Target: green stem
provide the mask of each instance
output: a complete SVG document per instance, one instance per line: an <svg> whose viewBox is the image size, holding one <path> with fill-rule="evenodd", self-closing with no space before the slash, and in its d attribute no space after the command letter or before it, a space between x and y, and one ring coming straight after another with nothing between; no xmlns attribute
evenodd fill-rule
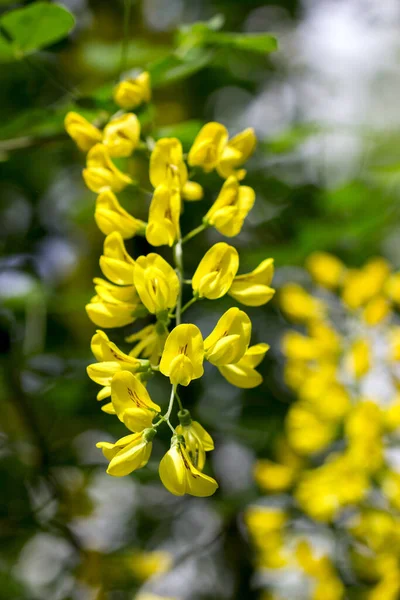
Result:
<svg viewBox="0 0 400 600"><path fill-rule="evenodd" d="M123 38L121 51L120 70L120 74L126 71L127 65L128 52L129 38L129 27L131 19L132 0L124 0L124 11L123 34Z"/></svg>
<svg viewBox="0 0 400 600"><path fill-rule="evenodd" d="M175 314L176 325L180 325L181 321L182 293L183 268L182 253L182 242L180 238L176 243L173 250L174 254L174 259L176 270L178 276L179 282L179 289Z"/></svg>
<svg viewBox="0 0 400 600"><path fill-rule="evenodd" d="M186 243L188 241L206 229L209 225L205 223L203 223L194 229L185 236L182 239L182 244Z"/></svg>
<svg viewBox="0 0 400 600"><path fill-rule="evenodd" d="M175 396L178 402L179 408L182 412L184 410L181 400L175 388Z"/></svg>
<svg viewBox="0 0 400 600"><path fill-rule="evenodd" d="M193 296L183 307L181 310L181 314L182 314L193 304L198 300L198 298L197 296Z"/></svg>

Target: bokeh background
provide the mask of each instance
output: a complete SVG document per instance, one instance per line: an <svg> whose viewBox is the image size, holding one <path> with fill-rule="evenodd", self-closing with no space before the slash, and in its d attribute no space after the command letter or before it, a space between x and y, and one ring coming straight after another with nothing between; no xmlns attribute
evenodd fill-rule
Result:
<svg viewBox="0 0 400 600"><path fill-rule="evenodd" d="M102 114L111 85L118 79L127 1L116 0L62 0L76 18L76 26L66 39L23 60L2 63L0 70L0 333L1 337L0 498L0 598L6 600L131 600L140 589L184 600L258 599L252 550L243 523L243 510L260 495L251 475L255 458L268 456L292 397L283 384L279 341L285 322L276 303L248 311L254 325L254 341L272 344L262 368L264 385L248 392L231 387L214 368L182 394L184 402L216 439L212 467L221 488L211 499L175 498L162 488L157 475L158 461L169 440L157 438L153 459L143 471L123 479L109 478L95 441L120 438L119 424L100 411L95 399L98 387L87 378L85 368L91 360L89 341L95 330L83 308L91 293L104 237L93 222L94 194L85 189L81 175L84 157L62 130L62 120L70 106L89 116ZM215 119L225 124L232 134L252 125L260 142L248 166L247 184L255 188L258 199L237 241L243 273L271 255L277 263L276 286L297 276L297 269L314 249L334 252L352 267L379 253L400 268L400 6L398 0L264 0L132 0L127 66L143 68L170 55L177 44L177 28L220 15L226 31L246 33L270 32L278 38L280 50L267 56L238 49L218 47L196 52L183 70L171 70L154 89L154 106L147 117L155 135L180 135L187 149L203 122ZM191 316L201 329L209 330L230 301L222 300L192 308ZM197 238L185 259L185 271L189 277L206 248L220 238L212 230ZM138 192L125 197L126 207L144 219L150 198ZM205 210L199 202L183 215L185 232L198 225ZM153 570L150 557L159 569L167 555L173 556L166 573L144 580ZM27 4L0 0L0 13ZM154 398L167 398L168 390L153 382ZM134 254L149 252L145 240L134 241ZM157 550L168 554L142 555Z"/></svg>

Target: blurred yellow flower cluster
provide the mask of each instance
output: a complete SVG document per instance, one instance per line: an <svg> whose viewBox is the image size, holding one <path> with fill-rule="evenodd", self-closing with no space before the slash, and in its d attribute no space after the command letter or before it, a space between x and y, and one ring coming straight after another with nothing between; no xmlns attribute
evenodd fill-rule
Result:
<svg viewBox="0 0 400 600"><path fill-rule="evenodd" d="M291 499L285 507L286 522L279 522L271 535L259 537L257 531L270 522L272 516L263 514L261 508L252 509L258 516L257 527L250 511L246 518L263 567L277 568L287 564L285 533L291 518L290 530L301 520L316 531L313 538L327 534L326 523L330 526L329 536L336 535L336 544L344 538L357 599L394 600L400 596L400 469L398 440L400 431L400 376L399 363L400 321L396 312L400 302L400 273L394 273L384 258L372 258L360 269L349 269L335 256L320 252L310 256L306 264L309 278L304 286L292 283L284 285L280 291L280 305L283 312L297 327L283 334L282 345L285 381L295 394L295 399L286 416L284 433L275 449L275 460L261 459L255 466L255 480L266 494L287 494L274 497ZM325 576L325 589L321 592L316 584L305 598L347 598L344 585L332 573L332 564L342 558L333 552L320 563L314 562L314 576L326 568L324 560L332 562ZM302 562L301 572L310 573Z"/></svg>
<svg viewBox="0 0 400 600"><path fill-rule="evenodd" d="M181 322L183 315L191 305L203 299L216 300L227 295L247 306L261 306L272 298L273 259L267 258L250 273L238 275L239 255L235 247L224 242L215 243L201 259L191 279L183 278L183 245L211 226L227 238L238 235L255 200L253 188L240 184L246 173L242 166L255 149L256 139L252 129L247 129L230 139L226 128L218 123L208 123L199 131L187 156L183 152L181 141L176 138L151 139L142 135L140 105L151 100L150 75L144 72L136 78L123 81L114 89L114 100L120 108L101 128L76 113L66 114L65 129L87 156L83 177L88 188L96 193L95 220L105 238L100 267L104 278L94 278L95 294L86 307L88 316L100 328L92 338L91 348L96 361L87 368L89 377L101 386L97 400L109 400L101 407L106 413L116 416L131 433L113 443L100 441L97 445L109 461L108 474L122 477L147 464L152 451L152 441L160 425L166 423L172 431L171 447L160 462L159 473L164 486L174 495L210 496L218 488L217 482L204 472L206 453L215 447L212 438L183 406L177 391L178 386L188 386L192 380L202 377L204 359L216 366L229 383L242 388L251 388L260 384L263 379L256 369L270 346L263 343L251 345L251 321L245 312L234 306L223 314L210 334L205 338L196 324ZM149 181L153 187L147 222L137 219L122 207L116 195L129 185L135 190L132 176L113 162L120 158L122 167L135 151L148 157ZM188 166L208 173L214 170L225 180L212 206L206 209L202 224L182 237L180 221L184 201L197 201L203 199L203 189L199 183L189 180ZM146 387L148 381L157 372L169 378L172 388L166 411L153 401ZM134 258L126 247L126 240L142 235L151 246L172 248L172 262L154 252ZM133 346L126 353L113 343L103 329L132 326L136 319L147 318L147 323L138 331L130 331L124 340ZM170 421L175 401L179 404L179 425L175 428ZM191 298L182 306L183 285L191 285ZM138 115L127 111L138 108Z"/></svg>

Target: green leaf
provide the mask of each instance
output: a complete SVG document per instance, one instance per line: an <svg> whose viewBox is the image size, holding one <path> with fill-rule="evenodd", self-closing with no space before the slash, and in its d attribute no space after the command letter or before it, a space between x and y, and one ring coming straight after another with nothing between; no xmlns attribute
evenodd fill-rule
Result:
<svg viewBox="0 0 400 600"><path fill-rule="evenodd" d="M259 33L261 34L241 34L221 32L209 31L206 37L206 43L218 46L229 47L256 53L267 54L275 51L279 48L275 37L269 34Z"/></svg>
<svg viewBox="0 0 400 600"><path fill-rule="evenodd" d="M172 54L155 62L147 68L151 76L152 85L154 88L186 78L202 69L210 63L214 55L213 51L209 51L199 48L194 48L185 54L184 59Z"/></svg>
<svg viewBox="0 0 400 600"><path fill-rule="evenodd" d="M8 12L0 18L0 26L3 33L0 37L0 60L18 59L25 55L55 43L67 35L74 26L75 20L72 14L62 6L45 2L39 2Z"/></svg>

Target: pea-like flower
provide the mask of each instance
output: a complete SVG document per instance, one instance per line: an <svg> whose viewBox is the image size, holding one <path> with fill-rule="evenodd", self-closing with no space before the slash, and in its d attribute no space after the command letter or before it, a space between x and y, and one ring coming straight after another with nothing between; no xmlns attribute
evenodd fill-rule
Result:
<svg viewBox="0 0 400 600"><path fill-rule="evenodd" d="M120 371L115 374L111 381L111 397L114 410L120 421L124 423L127 428L134 432L139 432L147 428L151 427L153 419L160 411L160 407L152 401L144 385L129 371Z"/></svg>
<svg viewBox="0 0 400 600"><path fill-rule="evenodd" d="M243 169L239 169L237 168L244 164L254 151L256 144L256 137L253 128L248 128L231 138L224 149L217 168L218 172L222 177L227 178L233 175L239 180L242 180L245 176L247 172Z"/></svg>
<svg viewBox="0 0 400 600"><path fill-rule="evenodd" d="M110 189L115 192L119 192L132 182L131 178L116 167L111 160L107 148L102 144L97 144L90 149L87 158L87 167L83 171L83 177L89 189L97 193Z"/></svg>
<svg viewBox="0 0 400 600"><path fill-rule="evenodd" d="M244 220L254 205L255 199L255 192L251 187L245 186L241 186L238 181L234 176L230 176L223 185L218 197L204 218L204 222L215 227L220 233L228 237L232 237L239 234L243 226Z"/></svg>
<svg viewBox="0 0 400 600"><path fill-rule="evenodd" d="M213 495L218 487L217 482L211 477L204 474L193 465L185 448L183 437L174 435L171 441L171 448L164 456L159 465L159 474L162 482L167 489L173 494L177 496L182 496L188 494L199 497L205 497Z"/></svg>
<svg viewBox="0 0 400 600"><path fill-rule="evenodd" d="M141 130L139 121L136 115L132 113L127 113L110 121L103 130L103 143L106 147L111 157L129 157L138 145L140 137L140 132Z"/></svg>
<svg viewBox="0 0 400 600"><path fill-rule="evenodd" d="M157 314L164 313L175 307L177 300L179 289L179 280L175 271L162 257L155 253L151 253L146 256L141 256L135 261L134 278L134 283L141 300L150 313Z"/></svg>
<svg viewBox="0 0 400 600"><path fill-rule="evenodd" d="M251 333L251 322L247 314L235 307L233 307L224 313L211 333L204 341L205 358L214 365L220 366L238 362L244 355L249 345Z"/></svg>
<svg viewBox="0 0 400 600"><path fill-rule="evenodd" d="M155 189L162 184L174 190L180 191L183 197L188 200L200 200L203 196L203 192L202 188L198 183L188 181L187 167L183 159L182 143L176 138L162 138L156 142L150 160L150 168L149 173L150 181Z"/></svg>
<svg viewBox="0 0 400 600"><path fill-rule="evenodd" d="M104 243L103 255L100 258L100 267L104 275L115 284L120 285L132 285L134 276L135 265L135 261L127 252L121 233L117 232L113 232L106 237Z"/></svg>
<svg viewBox="0 0 400 600"><path fill-rule="evenodd" d="M151 98L150 77L149 72L143 72L135 78L132 78L121 81L116 87L114 91L114 99L117 105L126 110L132 109L140 105L140 104L149 102Z"/></svg>
<svg viewBox="0 0 400 600"><path fill-rule="evenodd" d="M214 443L211 437L201 424L192 420L189 411L184 409L177 414L180 422L176 429L176 433L184 438L186 450L190 460L195 467L201 471L203 470L206 458L206 452L214 449Z"/></svg>
<svg viewBox="0 0 400 600"><path fill-rule="evenodd" d="M65 128L70 137L74 140L80 150L87 152L95 145L102 142L102 132L96 127L76 112L69 112L66 116L64 122Z"/></svg>
<svg viewBox="0 0 400 600"><path fill-rule="evenodd" d="M96 447L101 449L105 457L110 461L107 472L110 475L119 477L127 475L136 470L146 465L150 457L152 449L152 440L157 431L153 428L143 429L142 433L136 433L125 436L113 443L105 442L97 442Z"/></svg>
<svg viewBox="0 0 400 600"><path fill-rule="evenodd" d="M227 178L233 175L239 180L243 179L246 173L244 169L237 170L249 157L254 150L256 143L256 137L253 129L249 128L243 131L228 141L228 132L225 126L216 122L210 122L203 127L195 139L189 154L188 159L189 166L201 166L206 173L216 169L222 178Z"/></svg>
<svg viewBox="0 0 400 600"><path fill-rule="evenodd" d="M257 307L267 303L275 295L275 290L270 287L274 272L274 262L272 258L263 260L252 272L236 276L229 290L228 294L237 301L247 306Z"/></svg>
<svg viewBox="0 0 400 600"><path fill-rule="evenodd" d="M88 376L96 383L104 387L99 393L97 398L101 400L111 395L111 381L115 373L122 371L128 371L135 374L142 370L142 371L150 366L149 361L139 359L126 354L119 349L118 346L109 340L108 336L102 331L98 330L91 340L91 350L98 362L90 365L87 368Z"/></svg>
<svg viewBox="0 0 400 600"><path fill-rule="evenodd" d="M216 168L220 160L228 140L228 132L225 126L216 122L211 122L204 125L196 137L188 155L188 164L191 166L197 166L202 167L205 172L210 172Z"/></svg>
<svg viewBox="0 0 400 600"><path fill-rule="evenodd" d="M95 221L100 230L106 235L116 232L120 233L123 239L128 239L133 237L137 234L145 233L146 224L142 221L135 218L126 211L120 204L116 196L110 189L99 194L96 201L95 214Z"/></svg>
<svg viewBox="0 0 400 600"><path fill-rule="evenodd" d="M221 374L226 378L228 382L240 388L247 389L254 388L262 383L262 376L254 369L260 364L269 348L268 344L261 343L252 346L247 349L244 355L237 363L221 366L218 367Z"/></svg>
<svg viewBox="0 0 400 600"><path fill-rule="evenodd" d="M179 191L167 185L161 184L155 189L150 206L148 224L146 231L146 238L149 243L154 246L167 245L172 246L180 235L180 227L179 223L181 207L181 200Z"/></svg>
<svg viewBox="0 0 400 600"><path fill-rule="evenodd" d="M347 270L343 262L334 255L324 252L313 252L308 258L306 262L306 266L314 281L324 287L331 289L335 289L342 282Z"/></svg>
<svg viewBox="0 0 400 600"><path fill-rule="evenodd" d="M141 305L140 300L135 289L132 285L121 287L110 283L100 278L94 278L96 294L86 306L86 310L89 317L96 326L107 328L122 327L135 321L135 315L138 310L143 311L144 307Z"/></svg>
<svg viewBox="0 0 400 600"><path fill-rule="evenodd" d="M150 158L150 168L149 175L151 184L156 188L162 184L181 189L187 181L187 168L183 160L183 154L181 142L176 138L162 138L156 142Z"/></svg>
<svg viewBox="0 0 400 600"><path fill-rule="evenodd" d="M161 372L170 378L171 383L186 386L194 379L200 378L203 374L204 345L201 333L197 326L190 324L181 324L174 328L169 335L166 341L159 367Z"/></svg>
<svg viewBox="0 0 400 600"><path fill-rule="evenodd" d="M196 270L192 279L192 285L194 293L200 297L204 297L210 299L218 299L227 293L231 286L239 266L239 256L237 250L233 247L223 242L220 242L211 247L204 256L200 262Z"/></svg>

